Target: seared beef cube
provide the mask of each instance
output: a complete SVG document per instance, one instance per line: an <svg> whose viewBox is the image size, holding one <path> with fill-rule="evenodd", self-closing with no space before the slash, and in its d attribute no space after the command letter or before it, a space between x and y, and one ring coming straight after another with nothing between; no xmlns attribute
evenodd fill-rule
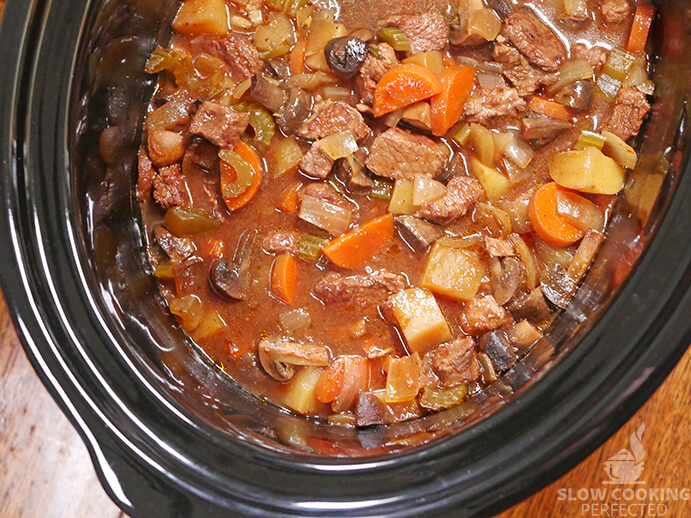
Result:
<svg viewBox="0 0 691 518"><path fill-rule="evenodd" d="M432 367L435 373L442 383L445 388L449 388L479 380L479 367L475 352L475 343L471 338L465 337L460 337L451 342L442 344L429 354L432 356Z"/></svg>
<svg viewBox="0 0 691 518"><path fill-rule="evenodd" d="M410 41L410 49L409 54L412 55L423 52L440 51L445 48L448 37L448 27L443 16L439 13L430 11L422 14L407 14L390 16L378 23L379 28L392 27L396 27L402 30Z"/></svg>
<svg viewBox="0 0 691 518"><path fill-rule="evenodd" d="M446 194L439 199L425 205L416 214L417 216L444 225L449 224L465 214L482 196L484 192L483 188L475 179L468 177L455 177L448 182Z"/></svg>
<svg viewBox="0 0 691 518"><path fill-rule="evenodd" d="M153 196L155 201L163 208L167 210L174 207L188 205L190 201L185 182L180 171L180 164L174 164L174 165L162 168L159 171L153 178Z"/></svg>
<svg viewBox="0 0 691 518"><path fill-rule="evenodd" d="M591 65L596 73L599 73L607 58L608 52L604 47L596 46L590 47L583 43L577 43L571 47L572 58L585 60L587 62Z"/></svg>
<svg viewBox="0 0 691 518"><path fill-rule="evenodd" d="M297 131L297 135L310 140L321 139L339 133L350 132L357 141L361 140L370 135L371 131L369 127L365 122L361 114L353 107L341 101L327 101L315 107L315 114L300 127Z"/></svg>
<svg viewBox="0 0 691 518"><path fill-rule="evenodd" d="M650 110L650 106L644 93L634 88L621 88L618 93L615 100L615 106L609 119L605 124L604 129L610 131L625 140L638 134L641 125L644 119Z"/></svg>
<svg viewBox="0 0 691 518"><path fill-rule="evenodd" d="M190 238L183 238L174 236L173 234L164 228L160 226L154 229L154 236L157 243L170 259L174 261L179 262L189 257L195 253L197 249L194 241Z"/></svg>
<svg viewBox="0 0 691 518"><path fill-rule="evenodd" d="M526 320L522 320L510 325L506 325L501 328L506 334L508 339L512 346L519 350L522 350L530 346L542 337L542 333L532 324Z"/></svg>
<svg viewBox="0 0 691 518"><path fill-rule="evenodd" d="M539 88L552 86L558 79L558 73L543 72L532 67L521 55L520 62L517 66L505 66L503 72L504 75L517 90L518 94L522 97L525 97L534 94Z"/></svg>
<svg viewBox="0 0 691 518"><path fill-rule="evenodd" d="M386 424L390 424L394 422L394 416L388 407L380 399L377 395L371 392L362 392L359 396L356 411L356 423L358 427Z"/></svg>
<svg viewBox="0 0 691 518"><path fill-rule="evenodd" d="M516 66L520 65L522 56L518 50L508 42L506 37L501 34L497 36L493 50L493 57L496 62L507 65Z"/></svg>
<svg viewBox="0 0 691 518"><path fill-rule="evenodd" d="M210 101L204 101L199 108L193 118L189 128L190 133L201 135L208 140L221 148L234 148L247 127L249 123L249 114L237 111L217 103Z"/></svg>
<svg viewBox="0 0 691 518"><path fill-rule="evenodd" d="M460 315L459 322L464 332L470 335L476 335L489 330L495 329L513 320L510 314L501 306L499 306L493 296L488 295L483 297L477 297L467 302Z"/></svg>
<svg viewBox="0 0 691 518"><path fill-rule="evenodd" d="M253 75L262 71L264 67L264 61L256 48L252 42L250 37L245 35L234 34L222 40L215 40L213 44L213 49L210 53L225 61L229 68L233 77L236 81L241 82L252 77Z"/></svg>
<svg viewBox="0 0 691 518"><path fill-rule="evenodd" d="M402 215L394 218L400 236L414 251L419 252L424 250L443 233L441 227L431 222L409 215Z"/></svg>
<svg viewBox="0 0 691 518"><path fill-rule="evenodd" d="M486 251L490 256L497 257L502 257L515 256L516 254L513 244L507 240L494 238L485 235L484 242Z"/></svg>
<svg viewBox="0 0 691 518"><path fill-rule="evenodd" d="M381 43L371 47L370 55L365 60L356 79L356 83L362 102L371 103L376 85L383 75L392 67L399 64L396 54L392 47L386 43Z"/></svg>
<svg viewBox="0 0 691 518"><path fill-rule="evenodd" d="M551 311L543 295L541 288L537 287L524 297L510 301L508 308L515 319L526 319L534 323L539 324L545 321L551 315Z"/></svg>
<svg viewBox="0 0 691 518"><path fill-rule="evenodd" d="M196 137L186 148L182 163L182 173L187 176L210 173L214 171L218 171L220 161L217 147L203 138Z"/></svg>
<svg viewBox="0 0 691 518"><path fill-rule="evenodd" d="M313 143L310 149L303 157L300 161L299 166L300 171L310 177L315 178L324 179L328 176L332 169L335 161L324 150L318 141Z"/></svg>
<svg viewBox="0 0 691 518"><path fill-rule="evenodd" d="M492 119L498 117L516 117L520 113L525 112L527 105L526 101L519 96L518 91L514 88L503 87L505 88L480 88L475 90L466 103L464 113L465 118L470 122L476 122L483 124Z"/></svg>
<svg viewBox="0 0 691 518"><path fill-rule="evenodd" d="M138 170L137 193L137 200L142 202L148 199L151 194L154 176L154 170L151 161L145 148L141 145L138 155Z"/></svg>
<svg viewBox="0 0 691 518"><path fill-rule="evenodd" d="M603 0L601 7L601 12L603 20L608 24L620 24L628 20L633 12L628 0Z"/></svg>
<svg viewBox="0 0 691 518"><path fill-rule="evenodd" d="M378 175L396 179L405 179L412 180L419 175L436 178L442 171L451 154L450 149L444 144L428 137L397 128L391 128L377 137L372 145L366 165L371 171Z"/></svg>
<svg viewBox="0 0 691 518"><path fill-rule="evenodd" d="M353 191L361 190L364 188L371 188L375 187L375 183L371 176L366 170L364 164L366 156L362 149L357 149L359 150L347 157L340 159L336 162L336 175L341 181L347 185L348 190Z"/></svg>
<svg viewBox="0 0 691 518"><path fill-rule="evenodd" d="M293 253L296 249L300 236L297 231L280 231L269 234L264 238L262 247L264 251L270 254L276 254Z"/></svg>
<svg viewBox="0 0 691 518"><path fill-rule="evenodd" d="M478 347L491 359L494 369L497 373L501 373L512 367L516 361L516 355L505 333L498 329L496 329L483 334L478 340Z"/></svg>
<svg viewBox="0 0 691 518"><path fill-rule="evenodd" d="M548 26L528 7L522 7L506 18L502 34L524 55L530 63L550 72L557 71L562 61L567 58L567 50L552 29Z"/></svg>
<svg viewBox="0 0 691 518"><path fill-rule="evenodd" d="M325 304L347 305L364 307L382 303L390 293L396 292L406 288L407 284L406 279L403 275L393 273L386 271L376 271L368 275L355 275L347 276L336 273L329 273L316 282L312 289L312 294Z"/></svg>

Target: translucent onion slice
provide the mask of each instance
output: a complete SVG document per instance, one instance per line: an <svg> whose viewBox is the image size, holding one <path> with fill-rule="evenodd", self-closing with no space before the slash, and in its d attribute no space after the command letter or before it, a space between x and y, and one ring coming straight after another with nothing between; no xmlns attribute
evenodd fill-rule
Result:
<svg viewBox="0 0 691 518"><path fill-rule="evenodd" d="M413 198L413 205L420 206L433 202L444 196L447 192L446 186L442 183L428 177L416 176L414 181Z"/></svg>
<svg viewBox="0 0 691 518"><path fill-rule="evenodd" d="M556 193L557 205L557 213L569 223L583 231L590 229L601 231L604 226L604 215L598 206L578 194L565 191L559 191Z"/></svg>
<svg viewBox="0 0 691 518"><path fill-rule="evenodd" d="M311 326L311 318L309 314L306 310L300 308L294 310L288 311L281 314L278 316L280 326L286 333L291 334Z"/></svg>
<svg viewBox="0 0 691 518"><path fill-rule="evenodd" d="M587 61L580 59L575 59L564 62L559 71L559 78L556 83L549 88L550 93L556 92L569 85L577 81L592 78L594 73L592 66Z"/></svg>
<svg viewBox="0 0 691 518"><path fill-rule="evenodd" d="M358 145L353 136L350 132L344 132L331 135L319 141L322 149L334 160L346 157L352 154L358 150Z"/></svg>
<svg viewBox="0 0 691 518"><path fill-rule="evenodd" d="M346 231L351 222L352 213L351 209L342 207L311 196L304 196L301 205L299 213L299 218L327 231L339 235Z"/></svg>

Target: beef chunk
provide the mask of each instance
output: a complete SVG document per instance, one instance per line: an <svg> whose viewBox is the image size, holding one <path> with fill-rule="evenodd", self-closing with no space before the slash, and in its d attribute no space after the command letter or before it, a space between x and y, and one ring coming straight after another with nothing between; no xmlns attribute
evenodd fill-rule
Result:
<svg viewBox="0 0 691 518"><path fill-rule="evenodd" d="M485 235L484 242L486 251L490 256L497 257L515 256L516 254L513 244L507 240L494 238Z"/></svg>
<svg viewBox="0 0 691 518"><path fill-rule="evenodd" d="M432 367L435 373L443 384L444 388L449 388L479 380L479 367L475 352L475 344L472 338L464 337L459 337L453 341L441 345L431 353L432 357Z"/></svg>
<svg viewBox="0 0 691 518"><path fill-rule="evenodd" d="M185 182L180 171L180 164L174 164L160 169L153 179L153 196L156 202L163 208L167 210L174 207L187 205L190 201Z"/></svg>
<svg viewBox="0 0 691 518"><path fill-rule="evenodd" d="M397 128L391 128L377 137L372 145L366 165L371 171L378 175L396 179L413 179L418 175L433 177L437 177L442 171L451 154L450 149L445 145L428 137Z"/></svg>
<svg viewBox="0 0 691 518"><path fill-rule="evenodd" d="M254 45L250 37L245 35L233 34L227 38L220 40L214 40L211 54L225 61L233 77L236 81L241 82L252 77L253 75L262 71L264 67L264 62L259 52Z"/></svg>
<svg viewBox="0 0 691 518"><path fill-rule="evenodd" d="M324 179L328 176L332 169L335 161L323 150L319 141L313 143L309 151L304 155L299 164L299 169L308 176L315 178Z"/></svg>
<svg viewBox="0 0 691 518"><path fill-rule="evenodd" d="M604 47L596 46L590 47L583 43L577 43L571 47L572 58L577 59L582 59L589 63L597 74L599 72L606 61L608 52Z"/></svg>
<svg viewBox="0 0 691 518"><path fill-rule="evenodd" d="M493 296L488 295L483 297L477 297L467 302L459 318L460 325L464 332L470 335L477 335L484 331L495 329L513 320L511 316L503 307L499 306Z"/></svg>
<svg viewBox="0 0 691 518"><path fill-rule="evenodd" d="M556 72L561 62L567 57L567 50L552 29L548 26L528 7L523 7L507 16L502 34L525 56L530 63L547 71Z"/></svg>
<svg viewBox="0 0 691 518"><path fill-rule="evenodd" d="M621 88L618 93L615 100L615 106L609 119L605 124L604 129L610 131L625 140L638 134L641 125L644 119L650 110L650 105L647 101L646 95L635 88Z"/></svg>
<svg viewBox="0 0 691 518"><path fill-rule="evenodd" d="M400 236L413 250L418 252L424 250L435 240L443 234L442 228L438 225L411 215L402 215L394 218Z"/></svg>
<svg viewBox="0 0 691 518"><path fill-rule="evenodd" d="M142 202L148 199L151 194L153 185L154 173L153 167L151 161L145 148L143 146L139 148L138 159L138 171L137 194L137 200Z"/></svg>
<svg viewBox="0 0 691 518"><path fill-rule="evenodd" d="M541 323L551 316L551 311L544 296L540 287L537 287L525 296L510 301L508 308L515 319L526 319L537 324Z"/></svg>
<svg viewBox="0 0 691 518"><path fill-rule="evenodd" d="M262 247L264 251L270 254L278 254L291 253L295 251L300 238L300 235L295 231L280 231L269 234L264 238Z"/></svg>
<svg viewBox="0 0 691 518"><path fill-rule="evenodd" d="M406 288L407 284L406 277L383 270L374 272L368 275L358 275L346 276L336 273L329 273L316 282L312 289L312 294L325 304L347 305L364 307L382 303L390 293L396 292Z"/></svg>
<svg viewBox="0 0 691 518"><path fill-rule="evenodd" d="M535 93L539 88L552 86L558 79L558 74L554 73L544 72L533 67L521 55L519 64L515 66L505 66L503 72L504 75L516 89L521 97L529 96Z"/></svg>
<svg viewBox="0 0 691 518"><path fill-rule="evenodd" d="M356 411L356 423L358 427L386 424L390 424L395 422L395 417L393 413L387 405L381 401L377 395L371 392L362 392L359 396Z"/></svg>
<svg viewBox="0 0 691 518"><path fill-rule="evenodd" d="M505 333L499 329L495 329L482 335L478 340L478 347L491 359L495 372L500 373L506 371L514 365L516 360L516 354Z"/></svg>
<svg viewBox="0 0 691 518"><path fill-rule="evenodd" d="M402 30L410 41L410 55L432 51L440 51L445 48L448 37L448 27L443 16L439 13L430 11L422 14L410 14L390 16L378 23L380 28L389 27L396 27Z"/></svg>
<svg viewBox="0 0 691 518"><path fill-rule="evenodd" d="M183 238L177 237L163 227L160 226L154 229L154 236L157 243L170 259L177 262L180 262L194 254L197 249L194 241L190 238Z"/></svg>
<svg viewBox="0 0 691 518"><path fill-rule="evenodd" d="M381 43L371 47L370 55L365 60L356 79L356 83L362 102L371 103L376 85L383 75L387 71L394 66L399 64L395 51L388 43Z"/></svg>
<svg viewBox="0 0 691 518"><path fill-rule="evenodd" d="M468 177L462 176L453 178L448 182L446 194L439 199L425 205L416 214L417 216L444 225L448 224L462 216L480 199L484 192L482 187L475 179Z"/></svg>
<svg viewBox="0 0 691 518"><path fill-rule="evenodd" d="M210 101L204 101L195 114L189 127L191 133L200 135L221 148L233 148L238 142L240 137L244 132L249 122L249 114L236 111L217 103Z"/></svg>
<svg viewBox="0 0 691 518"><path fill-rule="evenodd" d="M493 51L493 59L499 63L516 66L521 64L521 59L522 57L519 51L509 43L505 36L501 35L497 36Z"/></svg>
<svg viewBox="0 0 691 518"><path fill-rule="evenodd" d="M478 89L471 95L466 104L465 109L465 117L470 122L476 122L483 124L492 119L498 117L516 117L520 113L525 111L527 107L526 101L519 96L518 91L514 88L506 88Z"/></svg>
<svg viewBox="0 0 691 518"><path fill-rule="evenodd" d="M204 138L195 137L187 147L182 162L182 171L185 176L205 174L218 170L220 162L218 154L218 148Z"/></svg>
<svg viewBox="0 0 691 518"><path fill-rule="evenodd" d="M328 101L315 107L315 114L297 130L297 135L307 139L320 139L335 134L349 131L354 137L358 141L370 135L371 130L364 120L361 114L353 107L343 102L337 101L336 102Z"/></svg>
<svg viewBox="0 0 691 518"><path fill-rule="evenodd" d="M601 12L603 20L608 24L620 24L626 21L630 18L632 11L631 6L627 0L603 0L601 6Z"/></svg>

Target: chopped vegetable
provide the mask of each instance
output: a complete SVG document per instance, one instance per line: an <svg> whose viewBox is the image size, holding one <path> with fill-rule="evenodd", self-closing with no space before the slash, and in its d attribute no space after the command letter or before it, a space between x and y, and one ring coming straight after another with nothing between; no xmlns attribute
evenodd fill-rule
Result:
<svg viewBox="0 0 691 518"><path fill-rule="evenodd" d="M586 79L592 79L594 72L592 67L587 61L580 59L573 59L568 61L567 61L560 67L559 74L559 79L549 88L549 92L554 93L575 82Z"/></svg>
<svg viewBox="0 0 691 518"><path fill-rule="evenodd" d="M476 72L472 67L452 66L444 70L439 77L442 91L431 99L431 113L432 133L437 136L443 136L461 118L467 100L473 88Z"/></svg>
<svg viewBox="0 0 691 518"><path fill-rule="evenodd" d="M470 126L468 123L464 123L453 136L453 139L461 145L463 146L467 145L470 140Z"/></svg>
<svg viewBox="0 0 691 518"><path fill-rule="evenodd" d="M443 71L445 67L444 62L444 57L440 51L433 51L429 52L421 52L403 60L402 63L412 63L420 65L426 68L436 75L439 76Z"/></svg>
<svg viewBox="0 0 691 518"><path fill-rule="evenodd" d="M174 279L174 269L175 263L169 261L157 265L154 271L154 275L159 279L169 281Z"/></svg>
<svg viewBox="0 0 691 518"><path fill-rule="evenodd" d="M303 8L308 4L309 0L266 0L266 5L274 9L282 12L288 15L295 16L299 10Z"/></svg>
<svg viewBox="0 0 691 518"><path fill-rule="evenodd" d="M413 205L420 206L433 202L441 198L447 193L447 189L445 185L431 178L423 176L417 176L413 182Z"/></svg>
<svg viewBox="0 0 691 518"><path fill-rule="evenodd" d="M301 308L299 309L291 310L280 314L278 318L280 326L286 333L291 334L308 328L311 324L311 318L308 312Z"/></svg>
<svg viewBox="0 0 691 518"><path fill-rule="evenodd" d="M297 284L297 265L293 256L289 254L282 254L274 260L271 271L271 293L276 297L286 303L293 304L295 300L295 295Z"/></svg>
<svg viewBox="0 0 691 518"><path fill-rule="evenodd" d="M588 146L583 149L562 152L554 154L549 160L549 173L553 180L563 187L596 194L615 194L623 188L625 179L625 170L611 158L607 157L595 147Z"/></svg>
<svg viewBox="0 0 691 518"><path fill-rule="evenodd" d="M492 200L496 200L502 197L508 190L510 186L509 179L495 168L487 166L481 163L477 158L473 157L471 160L471 170L476 179L479 181L486 193L488 199Z"/></svg>
<svg viewBox="0 0 691 518"><path fill-rule="evenodd" d="M274 138L264 154L266 158L268 169L274 179L281 176L297 167L304 155L300 146L294 137L285 137L278 133Z"/></svg>
<svg viewBox="0 0 691 518"><path fill-rule="evenodd" d="M324 369L319 367L315 367L307 366L298 371L290 383L289 387L283 398L283 402L285 406L301 414L314 413L320 408L321 404L316 398L315 393L316 386Z"/></svg>
<svg viewBox="0 0 691 518"><path fill-rule="evenodd" d="M468 31L471 36L479 37L486 41L494 41L501 30L502 22L496 12L492 9L486 8L482 8L470 12L468 20Z"/></svg>
<svg viewBox="0 0 691 518"><path fill-rule="evenodd" d="M324 255L332 262L342 268L350 269L362 266L373 257L384 251L390 244L393 238L394 224L392 215L388 213L374 218L339 237L334 239L322 248Z"/></svg>
<svg viewBox="0 0 691 518"><path fill-rule="evenodd" d="M277 208L283 212L294 213L298 213L299 202L297 194L303 183L301 182L296 182L284 190L281 194Z"/></svg>
<svg viewBox="0 0 691 518"><path fill-rule="evenodd" d="M482 261L476 252L459 247L443 245L437 242L433 246L428 255L420 280L420 285L437 293L458 300L470 300L476 295L485 272L485 268Z"/></svg>
<svg viewBox="0 0 691 518"><path fill-rule="evenodd" d="M390 213L395 215L404 214L412 214L421 208L413 203L414 195L414 185L413 181L404 179L399 179L395 181L388 209Z"/></svg>
<svg viewBox="0 0 691 518"><path fill-rule="evenodd" d="M609 100L614 100L618 92L621 87L621 82L615 79L608 75L603 73L600 76L597 81L598 88L605 98Z"/></svg>
<svg viewBox="0 0 691 518"><path fill-rule="evenodd" d="M146 117L145 126L146 131L150 133L156 130L167 130L175 128L177 126L186 124L189 120L189 106L184 102L173 99L167 102L153 111Z"/></svg>
<svg viewBox="0 0 691 518"><path fill-rule="evenodd" d="M249 142L261 152L267 148L271 141L276 131L276 125L273 117L264 107L257 103L250 103L242 102L231 107L235 110L248 113L250 117L250 125L254 131L254 135Z"/></svg>
<svg viewBox="0 0 691 518"><path fill-rule="evenodd" d="M392 199L392 194L394 187L394 181L390 179L381 177L377 177L373 178L374 184L370 192L370 196L374 199L388 201Z"/></svg>
<svg viewBox="0 0 691 518"><path fill-rule="evenodd" d="M347 31L344 25L340 23L334 23L334 13L331 11L319 11L313 14L306 46L305 57L305 63L307 67L314 71L331 72L324 51L327 44L333 39L346 36Z"/></svg>
<svg viewBox="0 0 691 518"><path fill-rule="evenodd" d="M645 49L649 33L655 13L655 9L652 5L642 2L638 2L636 8L634 19L626 48L628 52L643 52Z"/></svg>
<svg viewBox="0 0 691 518"><path fill-rule="evenodd" d="M306 260L314 261L318 260L322 253L322 248L327 241L325 238L311 234L305 234L299 239L297 247L297 252L298 256Z"/></svg>
<svg viewBox="0 0 691 518"><path fill-rule="evenodd" d="M410 42L407 36L401 29L394 27L387 27L380 30L377 35L378 39L383 42L388 43L396 51L410 51Z"/></svg>
<svg viewBox="0 0 691 518"><path fill-rule="evenodd" d="M346 157L351 155L359 149L358 145L350 131L342 133L338 133L331 135L319 140L319 144L326 154L330 156L334 160Z"/></svg>
<svg viewBox="0 0 691 518"><path fill-rule="evenodd" d="M224 256L225 245L224 241L219 239L213 239L210 245L209 254L212 258L220 259Z"/></svg>
<svg viewBox="0 0 691 518"><path fill-rule="evenodd" d="M626 78L628 71L635 59L633 55L615 48L611 51L603 68L602 73L620 82Z"/></svg>
<svg viewBox="0 0 691 518"><path fill-rule="evenodd" d="M637 155L635 150L619 137L613 133L605 130L601 133L604 140L604 144L602 148L603 153L612 158L620 165L628 169L633 169L637 163Z"/></svg>
<svg viewBox="0 0 691 518"><path fill-rule="evenodd" d="M604 215L598 206L593 203L582 196L573 192L564 190L559 190L556 194L557 213L563 220L584 232L589 229L594 229L599 231L603 230L604 224Z"/></svg>
<svg viewBox="0 0 691 518"><path fill-rule="evenodd" d="M565 13L568 17L578 21L585 21L588 17L587 0L563 0L563 5Z"/></svg>
<svg viewBox="0 0 691 518"><path fill-rule="evenodd" d="M475 151L477 157L482 164L491 167L494 165L495 155L494 138L492 132L484 126L476 123L470 123L470 143Z"/></svg>
<svg viewBox="0 0 691 518"><path fill-rule="evenodd" d="M190 207L175 207L167 210L164 220L164 227L177 236L179 236L202 233L212 230L218 227L220 221L203 209Z"/></svg>
<svg viewBox="0 0 691 518"><path fill-rule="evenodd" d="M226 35L230 29L227 7L224 0L185 0L178 12L172 24L173 28L178 31L189 35L212 34L222 36Z"/></svg>
<svg viewBox="0 0 691 518"><path fill-rule="evenodd" d="M350 224L352 213L352 209L331 203L321 199L311 196L305 195L302 199L298 216L303 220L334 234L341 234L346 231Z"/></svg>
<svg viewBox="0 0 691 518"><path fill-rule="evenodd" d="M588 146L596 147L598 149L602 149L606 139L603 135L590 131L586 130L582 130L575 147L577 149L584 149Z"/></svg>
<svg viewBox="0 0 691 518"><path fill-rule="evenodd" d="M502 153L511 159L516 165L522 169L527 168L531 161L534 155L534 150L529 144L514 133L509 133L511 137Z"/></svg>
<svg viewBox="0 0 691 518"><path fill-rule="evenodd" d="M529 213L531 224L540 237L548 243L559 246L565 246L574 243L583 237L583 231L577 227L567 222L557 211L557 193L562 189L557 183L551 182L543 186L535 192L529 206Z"/></svg>
<svg viewBox="0 0 691 518"><path fill-rule="evenodd" d="M194 332L194 336L195 340L203 340L218 335L227 328L227 324L218 311L212 311L205 314Z"/></svg>
<svg viewBox="0 0 691 518"><path fill-rule="evenodd" d="M222 150L218 153L221 160L221 189L224 201L229 211L234 212L243 208L251 201L258 191L262 182L264 171L259 157L252 147L240 140L233 151L227 150Z"/></svg>
<svg viewBox="0 0 691 518"><path fill-rule="evenodd" d="M269 23L260 25L255 29L253 38L255 46L262 56L262 58L267 60L276 58L285 54L295 45L296 39L294 27L290 19L284 13L272 13L269 19Z"/></svg>
<svg viewBox="0 0 691 518"><path fill-rule="evenodd" d="M527 108L532 111L546 116L551 118L565 121L569 121L571 117L565 107L561 104L536 95L531 98Z"/></svg>
<svg viewBox="0 0 691 518"><path fill-rule="evenodd" d="M534 289L537 285L537 267L534 255L522 237L517 234L511 234L508 238L514 246L526 270L526 281L529 288Z"/></svg>
<svg viewBox="0 0 691 518"><path fill-rule="evenodd" d="M292 50L289 60L289 67L291 75L294 76L306 73L305 62L305 55L307 43L307 40L301 40L296 44Z"/></svg>
<svg viewBox="0 0 691 518"><path fill-rule="evenodd" d="M420 378L421 370L421 364L418 352L414 352L413 354L407 357L399 358L389 357L386 382L386 391L384 397L385 403L395 403L415 400L421 388Z"/></svg>
<svg viewBox="0 0 691 518"><path fill-rule="evenodd" d="M190 294L175 298L170 301L169 308L172 314L179 317L180 325L187 331L192 331L197 328L201 321L203 316L203 306L200 298L195 295Z"/></svg>
<svg viewBox="0 0 691 518"><path fill-rule="evenodd" d="M412 351L423 355L432 348L450 339L452 335L449 326L434 297L429 290L421 288L409 288L389 296L388 301L395 319L406 341L408 348Z"/></svg>
<svg viewBox="0 0 691 518"><path fill-rule="evenodd" d="M315 395L318 400L323 403L331 403L337 397L340 392L343 381L345 357L338 357L333 360L329 366L321 375L315 388Z"/></svg>
<svg viewBox="0 0 691 518"><path fill-rule="evenodd" d="M395 66L386 72L378 82L374 92L373 108L375 117L381 116L401 108L429 98L442 92L442 85L435 75L427 69L419 65L409 63Z"/></svg>
<svg viewBox="0 0 691 518"><path fill-rule="evenodd" d="M430 410L437 411L444 409L453 407L461 403L467 396L468 390L466 385L460 385L455 387L444 389L434 389L430 387L424 387L420 402L421 406ZM488 357L487 361L491 364Z"/></svg>
<svg viewBox="0 0 691 518"><path fill-rule="evenodd" d="M332 410L335 412L343 412L351 409L356 405L360 393L368 390L370 385L370 371L368 359L360 356L347 355L343 357L343 367L341 380L337 395L332 401Z"/></svg>

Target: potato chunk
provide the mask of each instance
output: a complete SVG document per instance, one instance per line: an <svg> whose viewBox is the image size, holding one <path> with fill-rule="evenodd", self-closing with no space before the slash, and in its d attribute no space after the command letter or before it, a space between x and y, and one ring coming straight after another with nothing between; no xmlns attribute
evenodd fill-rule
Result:
<svg viewBox="0 0 691 518"><path fill-rule="evenodd" d="M430 291L422 288L410 288L389 296L388 303L406 341L409 349L422 355L429 350L443 342L448 341L452 336L449 326L434 297Z"/></svg>
<svg viewBox="0 0 691 518"><path fill-rule="evenodd" d="M460 300L468 301L475 297L485 273L485 268L478 254L473 251L439 244L435 243L428 255L420 282L421 286L429 289L436 293Z"/></svg>
<svg viewBox="0 0 691 518"><path fill-rule="evenodd" d="M510 186L509 179L504 175L494 168L481 163L478 159L473 157L471 160L471 170L473 174L483 187L489 200L498 200L507 192Z"/></svg>
<svg viewBox="0 0 691 518"><path fill-rule="evenodd" d="M228 12L224 0L186 0L181 7L176 16L172 25L174 29L185 34L196 35L205 34L226 35L229 31L229 23Z"/></svg>
<svg viewBox="0 0 691 518"><path fill-rule="evenodd" d="M583 149L560 152L552 156L549 162L549 172L552 179L561 186L584 192L599 194L616 194L623 188L625 180L625 170L613 159L604 155L602 151L592 146L587 146Z"/></svg>
<svg viewBox="0 0 691 518"><path fill-rule="evenodd" d="M314 413L324 406L316 399L315 392L315 387L324 369L319 367L311 367L307 366L299 370L291 381L288 390L284 395L283 402L285 406L299 413L304 414Z"/></svg>

